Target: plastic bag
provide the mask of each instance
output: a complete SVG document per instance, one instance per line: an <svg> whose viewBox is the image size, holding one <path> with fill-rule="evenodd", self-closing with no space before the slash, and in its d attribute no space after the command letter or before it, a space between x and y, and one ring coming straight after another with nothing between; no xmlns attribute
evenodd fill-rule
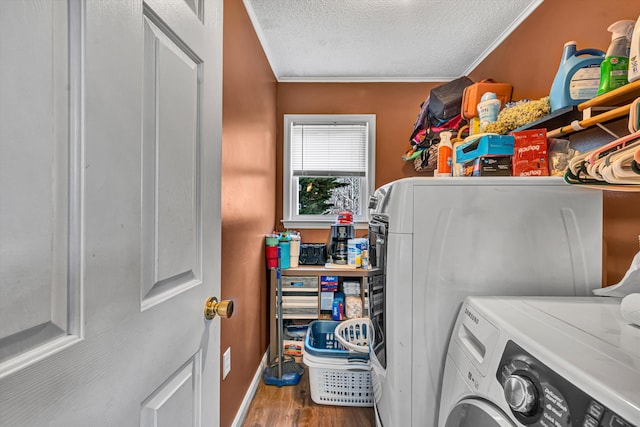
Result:
<svg viewBox="0 0 640 427"><path fill-rule="evenodd" d="M548 141L549 165L549 176L564 176L566 170L572 157L576 155L577 151L570 147L570 141L563 139L549 138Z"/></svg>
<svg viewBox="0 0 640 427"><path fill-rule="evenodd" d="M345 314L347 319L357 318L362 317L363 313L362 299L358 296L347 296L345 300Z"/></svg>

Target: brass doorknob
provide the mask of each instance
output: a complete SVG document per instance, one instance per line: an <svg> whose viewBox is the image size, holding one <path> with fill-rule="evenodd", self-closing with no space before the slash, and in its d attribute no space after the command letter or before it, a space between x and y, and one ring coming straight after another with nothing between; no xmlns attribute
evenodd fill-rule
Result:
<svg viewBox="0 0 640 427"><path fill-rule="evenodd" d="M225 300L218 302L217 297L209 297L205 303L205 307L204 314L206 319L209 320L213 319L216 315L216 314L223 318L230 318L233 313L233 300Z"/></svg>

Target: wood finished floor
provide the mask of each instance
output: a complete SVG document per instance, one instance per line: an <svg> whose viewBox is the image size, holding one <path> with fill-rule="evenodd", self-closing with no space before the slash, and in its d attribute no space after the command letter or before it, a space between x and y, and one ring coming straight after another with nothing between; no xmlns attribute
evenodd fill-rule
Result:
<svg viewBox="0 0 640 427"><path fill-rule="evenodd" d="M249 408L242 427L298 427L312 426L329 427L375 427L375 417L373 408L348 407L323 405L316 404L311 398L307 367L297 386L268 386L260 382L255 396Z"/></svg>

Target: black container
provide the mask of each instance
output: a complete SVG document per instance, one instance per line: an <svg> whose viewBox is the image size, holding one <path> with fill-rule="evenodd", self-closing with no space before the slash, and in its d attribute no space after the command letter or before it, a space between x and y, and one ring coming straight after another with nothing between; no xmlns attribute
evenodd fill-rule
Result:
<svg viewBox="0 0 640 427"><path fill-rule="evenodd" d="M299 263L301 265L326 265L326 244L322 243L308 243L300 245Z"/></svg>

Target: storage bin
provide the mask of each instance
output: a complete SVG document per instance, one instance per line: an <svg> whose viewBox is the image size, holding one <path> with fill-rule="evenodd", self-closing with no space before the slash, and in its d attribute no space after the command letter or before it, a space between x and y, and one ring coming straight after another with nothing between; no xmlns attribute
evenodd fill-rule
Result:
<svg viewBox="0 0 640 427"><path fill-rule="evenodd" d="M318 291L318 277L309 277L301 276L303 277L293 276L282 276L282 285L283 291L288 292L307 292Z"/></svg>
<svg viewBox="0 0 640 427"><path fill-rule="evenodd" d="M313 296L291 295L283 295L282 300L282 309L283 319L317 319L318 315L318 299L317 295Z"/></svg>

